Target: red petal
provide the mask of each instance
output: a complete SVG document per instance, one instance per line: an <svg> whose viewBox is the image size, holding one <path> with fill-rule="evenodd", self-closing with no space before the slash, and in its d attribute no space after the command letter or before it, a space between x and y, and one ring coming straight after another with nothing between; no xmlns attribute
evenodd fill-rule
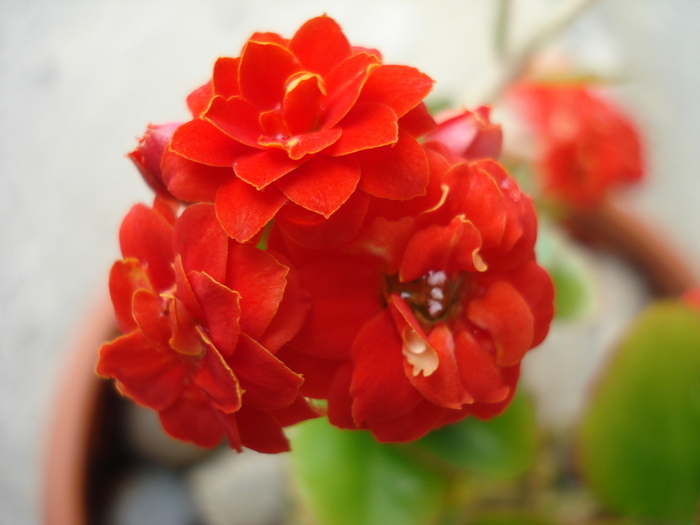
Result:
<svg viewBox="0 0 700 525"><path fill-rule="evenodd" d="M191 272L188 277L195 295L203 312L209 339L223 356L227 358L235 351L240 331L239 321L241 316L240 297L238 293L215 281L206 274L198 272Z"/></svg>
<svg viewBox="0 0 700 525"><path fill-rule="evenodd" d="M505 274L481 275L479 282L483 281L485 286L490 286L490 283L505 278L518 292L527 303L534 317L534 325L532 347L539 345L547 335L553 315L553 307L554 289L550 275L533 260L521 266L518 270Z"/></svg>
<svg viewBox="0 0 700 525"><path fill-rule="evenodd" d="M477 403L496 403L504 400L511 390L503 382L499 368L496 364L494 356L485 351L467 331L460 331L455 338L455 353L463 386L474 398Z"/></svg>
<svg viewBox="0 0 700 525"><path fill-rule="evenodd" d="M226 285L240 294L240 306L241 310L240 325L242 331L257 340L261 338L277 311L285 290L289 268L281 264L270 254L249 245L239 245L231 242L227 267Z"/></svg>
<svg viewBox="0 0 700 525"><path fill-rule="evenodd" d="M352 349L354 368L352 379L351 394L354 400L352 409L354 420L358 425L396 418L407 413L419 403L423 396L411 385L404 372L402 342L391 316L387 310L383 310L362 328L355 339Z"/></svg>
<svg viewBox="0 0 700 525"><path fill-rule="evenodd" d="M497 349L497 361L500 366L507 366L517 364L531 347L533 340L533 315L528 305L523 298L511 284L505 281L497 281L490 286L484 297L470 301L467 310L467 317L478 326L489 332L492 336Z"/></svg>
<svg viewBox="0 0 700 525"><path fill-rule="evenodd" d="M450 172L450 176L462 178L469 185L463 194L459 185L455 185L452 193L449 198L459 199L460 209L464 211L480 232L482 239L485 248L499 245L503 240L504 235L508 222L517 222L517 218L513 221L508 221L508 207L497 181L484 170L478 169L476 165L467 166L461 163ZM519 224L513 224L520 229L521 234L522 230Z"/></svg>
<svg viewBox="0 0 700 525"><path fill-rule="evenodd" d="M270 351L274 353L284 344L297 334L306 319L309 307L308 294L302 285L298 272L290 268L287 278L287 283L282 300L279 304L276 314L259 340L262 345Z"/></svg>
<svg viewBox="0 0 700 525"><path fill-rule="evenodd" d="M311 406L309 404L304 397L298 396L292 404L281 409L273 411L273 414L276 420L284 427L298 423L302 421L319 417L322 414Z"/></svg>
<svg viewBox="0 0 700 525"><path fill-rule="evenodd" d="M206 393L209 400L214 407L226 414L238 411L241 407L244 390L231 369L216 349L209 344L202 358L200 365L193 382Z"/></svg>
<svg viewBox="0 0 700 525"><path fill-rule="evenodd" d="M437 406L423 399L416 407L406 414L388 421L370 422L370 429L378 442L406 442L413 441L420 438L438 426L447 410Z"/></svg>
<svg viewBox="0 0 700 525"><path fill-rule="evenodd" d="M258 233L275 215L287 201L286 196L275 187L270 187L260 191L239 179L235 178L220 188L216 200L216 210L218 219L229 236L241 243L248 241Z"/></svg>
<svg viewBox="0 0 700 525"><path fill-rule="evenodd" d="M452 112L439 116L440 123L437 129L430 134L425 140L437 141L448 147L455 154L469 161L485 158L497 159L500 154L502 143L502 131L501 126L490 122L490 108L483 106L474 111L464 110L456 113Z"/></svg>
<svg viewBox="0 0 700 525"><path fill-rule="evenodd" d="M286 88L286 92L282 104L282 111L284 119L290 133L294 135L306 133L318 128L319 111L325 96L325 90L323 79L316 75L308 73L301 73L292 78Z"/></svg>
<svg viewBox="0 0 700 525"><path fill-rule="evenodd" d="M102 377L113 377L120 383L120 389L138 403L158 410L169 405L180 393L184 385L185 369L174 352L163 353L150 345L140 332L133 332L101 346L96 371Z"/></svg>
<svg viewBox="0 0 700 525"><path fill-rule="evenodd" d="M187 159L171 151L166 149L161 162L164 180L171 194L178 199L189 202L214 202L218 188L225 182L234 177L234 173L231 167L216 167L204 165Z"/></svg>
<svg viewBox="0 0 700 525"><path fill-rule="evenodd" d="M301 269L300 274L302 282L310 295L311 306L305 323L297 336L293 341L293 346L308 354L329 359L348 359L350 355L350 348L359 330L369 321L380 312L383 306L381 296L381 276L378 269L347 259L328 259L315 262Z"/></svg>
<svg viewBox="0 0 700 525"><path fill-rule="evenodd" d="M273 43L249 41L245 46L241 56L240 69L240 86L242 95L262 110L274 109L283 100L287 80L291 75L301 70L301 67L291 51L280 45Z"/></svg>
<svg viewBox="0 0 700 525"><path fill-rule="evenodd" d="M405 200L424 195L428 184L429 175L428 162L426 154L418 142L407 132L400 130L398 142L393 145L361 151L355 154L360 161L362 176L359 185L361 189L377 197L391 199Z"/></svg>
<svg viewBox="0 0 700 525"><path fill-rule="evenodd" d="M167 147L174 132L182 123L173 122L160 125L149 124L144 135L140 138L136 149L127 154L137 168L147 184L155 191L157 195L167 199L172 197L167 190L163 178L161 166L161 162L163 154Z"/></svg>
<svg viewBox="0 0 700 525"><path fill-rule="evenodd" d="M214 205L205 203L201 203L187 207L177 222L174 229L175 246L177 253L181 255L185 272L198 271L206 273L216 281L223 282L225 278L228 253L228 237L222 228L216 217Z"/></svg>
<svg viewBox="0 0 700 525"><path fill-rule="evenodd" d="M261 190L276 180L292 171L305 162L304 160L295 159L291 159L286 151L272 149L243 156L238 158L234 165L235 173L241 179Z"/></svg>
<svg viewBox="0 0 700 525"><path fill-rule="evenodd" d="M350 57L339 64L325 77L325 84L327 96L325 103L326 110L321 123L322 130L333 127L344 117L357 101L360 93L371 71L379 65L380 60L376 57L366 53L360 53Z"/></svg>
<svg viewBox="0 0 700 525"><path fill-rule="evenodd" d="M239 156L250 151L248 147L234 140L209 122L201 119L195 119L184 124L175 130L170 143L170 149L185 158L208 166L231 167Z"/></svg>
<svg viewBox="0 0 700 525"><path fill-rule="evenodd" d="M340 139L323 154L334 156L345 155L367 149L380 147L396 143L398 139L398 128L396 114L389 108L380 104L370 103L356 104L338 125L342 132Z"/></svg>
<svg viewBox="0 0 700 525"><path fill-rule="evenodd" d="M231 138L240 143L250 147L259 149L258 140L263 132L259 120L259 111L247 100L239 96L227 99L221 96L216 96L211 102L203 118Z"/></svg>
<svg viewBox="0 0 700 525"><path fill-rule="evenodd" d="M160 411L160 421L165 431L171 436L180 440L192 442L201 447L212 448L218 445L221 441L223 433L222 424L219 416L220 412L214 408L199 387L191 386L170 406Z"/></svg>
<svg viewBox="0 0 700 525"><path fill-rule="evenodd" d="M137 326L133 318L132 309L132 302L134 293L140 289L154 291L144 266L141 262L133 258L115 262L110 272L109 283L110 296L114 307L115 314L120 330L125 333L135 330Z"/></svg>
<svg viewBox="0 0 700 525"><path fill-rule="evenodd" d="M174 259L173 240L172 234L173 228L164 217L154 210L142 204L138 204L131 209L122 222L119 233L120 245L124 258L136 258L147 268L148 275L156 290L161 291L168 289L174 283L174 274L172 268L172 263Z"/></svg>
<svg viewBox="0 0 700 525"><path fill-rule="evenodd" d="M255 32L248 40L263 43L271 43L279 45L287 48L290 40L282 38L279 34L271 32Z"/></svg>
<svg viewBox="0 0 700 525"><path fill-rule="evenodd" d="M215 414L229 442L230 447L240 453L243 451L243 447L237 422L237 416L240 412L232 414L224 414L219 411L215 411Z"/></svg>
<svg viewBox="0 0 700 525"><path fill-rule="evenodd" d="M238 83L239 68L240 62L240 57L232 58L226 57L222 57L216 60L214 67L212 80L213 94L220 95L226 98L239 95L240 91Z"/></svg>
<svg viewBox="0 0 700 525"><path fill-rule="evenodd" d="M366 83L358 100L364 102L378 102L392 108L399 117L401 117L419 104L432 89L433 80L416 69L408 66L398 65L383 65L373 70Z"/></svg>
<svg viewBox="0 0 700 525"><path fill-rule="evenodd" d="M246 407L258 410L276 410L289 406L297 397L303 378L292 371L272 354L243 332L240 338L236 352L227 360L228 364L235 373L244 391L243 402Z"/></svg>
<svg viewBox="0 0 700 525"><path fill-rule="evenodd" d="M457 272L463 271L486 270L477 253L482 245L479 233L471 222L466 221L462 215L453 219L448 226L432 226L419 230L411 239L406 249L399 274L402 282L409 282L419 278L431 271L444 271L448 277Z"/></svg>
<svg viewBox="0 0 700 525"><path fill-rule="evenodd" d="M171 336L171 329L169 321L160 299L155 293L142 289L138 289L134 294L132 300L132 307L133 317L139 329L150 345L164 353L170 353L169 341Z"/></svg>
<svg viewBox="0 0 700 525"><path fill-rule="evenodd" d="M211 81L198 88L188 95L187 102L188 107L194 118L200 117L206 110L212 97L214 96L213 90Z"/></svg>
<svg viewBox="0 0 700 525"><path fill-rule="evenodd" d="M404 217L400 220L392 221L379 217L362 229L362 234L347 248L352 251L356 250L360 253L369 253L380 260L385 275L394 275L398 272L407 244L415 230L415 223L413 217Z"/></svg>
<svg viewBox="0 0 700 525"><path fill-rule="evenodd" d="M336 372L329 389L328 398L328 418L330 423L335 426L342 429L357 429L358 427L353 418L352 413L352 399L349 394L353 370L352 362L343 362ZM368 428L365 424L363 428Z"/></svg>
<svg viewBox="0 0 700 525"><path fill-rule="evenodd" d="M205 350L204 342L197 328L195 320L182 302L176 299L169 302L169 321L172 333L168 343L170 348L179 353L184 355L198 357L202 356Z"/></svg>
<svg viewBox="0 0 700 525"><path fill-rule="evenodd" d="M238 426L241 442L244 446L259 452L271 454L285 452L290 450L289 443L282 430L281 426L270 412L254 410L248 410L246 406L236 414L236 419Z"/></svg>
<svg viewBox="0 0 700 525"><path fill-rule="evenodd" d="M493 403L475 403L467 407L468 412L478 418L483 419L490 419L495 416L500 415L510 403L515 393L517 383L520 371L520 364L510 367L504 367L500 369L502 382L508 388L508 392L503 400Z"/></svg>
<svg viewBox="0 0 700 525"><path fill-rule="evenodd" d="M436 122L430 114L425 104L421 103L409 111L399 119L398 123L400 128L406 131L415 137L420 137L434 130L437 126Z"/></svg>
<svg viewBox="0 0 700 525"><path fill-rule="evenodd" d="M293 371L304 376L304 382L300 388L300 395L306 396L310 398L321 399L327 399L329 396L329 389L341 361L332 360L314 357L303 352L292 349L291 344L283 346L275 355ZM349 388L349 378L348 380L348 390Z"/></svg>
<svg viewBox="0 0 700 525"><path fill-rule="evenodd" d="M297 57L306 70L325 75L331 71L336 65L351 55L351 47L340 26L331 18L324 15L310 20L301 26L289 43L289 48Z"/></svg>
<svg viewBox="0 0 700 525"><path fill-rule="evenodd" d="M473 398L465 390L461 381L455 355L455 345L452 334L445 324L438 324L430 333L427 342L437 354L439 363L438 368L431 374L427 376L423 374L414 375L414 367L405 361L405 373L411 382L421 393L426 399L444 408L461 409L463 404L472 402Z"/></svg>
<svg viewBox="0 0 700 525"><path fill-rule="evenodd" d="M182 258L178 255L173 266L175 271L176 283L175 296L185 307L193 317L200 319L204 319L204 314L201 309L198 301L194 294L194 293L184 270L182 263Z"/></svg>
<svg viewBox="0 0 700 525"><path fill-rule="evenodd" d="M369 205L369 197L365 192L355 191L345 203L328 219L316 213L307 210L290 202L285 207L281 209L276 218L276 223L289 240L301 246L314 249L336 247L351 241L359 232Z"/></svg>
<svg viewBox="0 0 700 525"><path fill-rule="evenodd" d="M260 142L261 146L283 148L292 160L298 160L303 158L304 156L320 152L338 141L343 133L339 127L295 136L288 139L275 139L267 137L261 137Z"/></svg>
<svg viewBox="0 0 700 525"><path fill-rule="evenodd" d="M355 190L360 177L360 171L356 161L351 159L316 156L276 183L277 187L292 201L308 210L321 214L326 218L330 217L350 196Z"/></svg>

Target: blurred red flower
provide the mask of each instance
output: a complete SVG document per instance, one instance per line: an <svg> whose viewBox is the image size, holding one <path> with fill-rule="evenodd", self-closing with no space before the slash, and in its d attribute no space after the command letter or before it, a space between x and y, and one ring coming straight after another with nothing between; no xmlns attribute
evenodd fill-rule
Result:
<svg viewBox="0 0 700 525"><path fill-rule="evenodd" d="M302 389L306 396L327 398L329 421L342 428L368 428L380 442L408 441L419 438L431 430L471 415L486 419L500 413L510 402L519 376L520 362L526 352L543 341L553 315L553 286L547 273L535 263L536 219L532 203L498 163L489 159L450 165L434 145L427 148L435 184L441 191L404 205L411 213L401 218L376 217L351 244L335 250L305 250L287 242L275 229L269 241L299 264L302 280L311 295L311 306L307 320L297 336L281 349L279 357L308 378ZM423 207L422 213L414 213L418 201Z"/></svg>
<svg viewBox="0 0 700 525"><path fill-rule="evenodd" d="M290 268L272 254L229 239L216 220L213 204L190 205L177 219L170 203L157 198L154 207L136 205L124 219L120 232L120 243L124 259L115 263L110 274L110 290L118 324L125 334L102 346L97 367L98 375L116 379L119 390L140 404L158 410L163 428L174 437L208 447L216 446L225 434L232 448L239 450L245 446L261 452L273 453L289 450L281 427L316 416L298 392L303 380L273 355L284 343L296 334L304 319L308 305L297 278Z"/></svg>
<svg viewBox="0 0 700 525"><path fill-rule="evenodd" d="M573 209L586 210L596 206L615 188L642 180L644 169L641 141L636 127L626 115L613 104L583 85L568 83L520 83L512 88L510 96L532 129L540 149L537 160L543 193Z"/></svg>
<svg viewBox="0 0 700 525"><path fill-rule="evenodd" d="M239 58L219 58L214 67L212 80L188 96L188 103L194 119L176 129L161 164L167 189L180 200L191 202L215 202L217 215L225 231L240 243L250 240L273 218L296 242L317 245L341 244L356 234L362 222L369 195L385 199L406 200L424 194L428 179L427 159L416 138L435 126L422 101L432 87L432 80L412 67L382 64L378 51L352 47L334 19L324 16L308 20L289 41L273 33L255 33L246 43ZM305 236L308 228L321 224L323 235Z"/></svg>

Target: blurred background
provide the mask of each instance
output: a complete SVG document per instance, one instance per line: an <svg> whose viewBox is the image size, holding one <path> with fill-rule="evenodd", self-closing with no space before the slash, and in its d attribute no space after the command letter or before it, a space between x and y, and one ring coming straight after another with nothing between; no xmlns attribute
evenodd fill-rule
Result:
<svg viewBox="0 0 700 525"><path fill-rule="evenodd" d="M52 403L70 353L70 342L80 331L81 321L107 293L107 275L112 262L119 257L117 233L121 219L133 203L151 200L150 193L126 157L147 124L188 119L184 96L207 80L218 56L237 56L245 39L255 30L275 31L289 38L304 20L325 12L340 23L352 43L381 49L386 63L408 63L436 79L434 97L464 104L475 104L499 75L493 43L496 0L183 0L1 0L0 5L0 401L0 523L20 525L38 523L43 453ZM649 179L641 188L625 195L625 204L666 237L700 269L700 177L696 176L700 160L700 101L700 3L695 0L597 0L548 46L569 55L573 64L597 74L618 79L623 104L639 123L648 142ZM514 0L511 50L517 50L564 4L566 0Z"/></svg>

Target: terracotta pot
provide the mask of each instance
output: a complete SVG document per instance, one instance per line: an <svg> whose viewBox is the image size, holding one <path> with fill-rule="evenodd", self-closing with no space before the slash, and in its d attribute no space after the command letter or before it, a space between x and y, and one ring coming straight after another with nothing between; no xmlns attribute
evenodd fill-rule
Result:
<svg viewBox="0 0 700 525"><path fill-rule="evenodd" d="M43 493L43 511L44 523L50 525L86 525L96 522L95 504L101 499L100 495L107 487L94 483L100 471L104 470L113 455L117 435L110 432L110 427L116 419L109 383L99 378L94 371L99 346L116 335L117 330L111 303L107 296L96 303L72 341L71 360L64 371L60 389L55 399L47 441Z"/></svg>
<svg viewBox="0 0 700 525"><path fill-rule="evenodd" d="M121 447L119 401L110 383L99 379L94 372L97 350L102 343L113 338L117 332L110 301L106 298L95 307L74 343L74 352L53 410L54 419L50 428L44 484L43 510L45 523L51 525L87 525L95 523L115 475L130 457ZM565 223L574 236L595 249L614 251L644 275L656 295L678 295L699 283L690 268L676 250L672 249L663 237L617 206L609 203L592 213L573 216Z"/></svg>

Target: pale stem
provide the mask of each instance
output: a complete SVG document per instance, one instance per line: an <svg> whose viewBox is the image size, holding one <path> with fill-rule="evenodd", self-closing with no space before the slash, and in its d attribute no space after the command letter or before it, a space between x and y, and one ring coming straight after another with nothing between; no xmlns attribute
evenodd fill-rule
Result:
<svg viewBox="0 0 700 525"><path fill-rule="evenodd" d="M494 35L494 46L497 57L499 61L503 61L507 58L509 49L509 31L512 6L512 0L498 0L498 4L496 8L496 19Z"/></svg>
<svg viewBox="0 0 700 525"><path fill-rule="evenodd" d="M507 57L504 53L500 55L502 63L496 79L492 80L477 100L482 103L491 103L500 97L505 90L523 71L534 54L565 29L584 11L593 5L598 0L571 0L560 4L560 6L523 47L511 57ZM505 46L508 39L507 33L510 4L509 0L501 0L497 17L496 38L497 46ZM504 61L502 57L506 57Z"/></svg>

